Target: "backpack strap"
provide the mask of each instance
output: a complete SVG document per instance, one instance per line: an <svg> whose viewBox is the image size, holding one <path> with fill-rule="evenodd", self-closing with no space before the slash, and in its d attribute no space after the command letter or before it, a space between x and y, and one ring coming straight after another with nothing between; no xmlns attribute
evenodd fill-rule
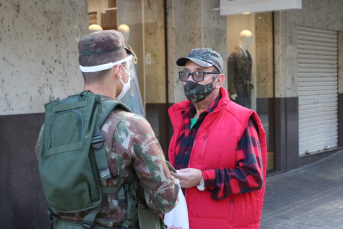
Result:
<svg viewBox="0 0 343 229"><path fill-rule="evenodd" d="M103 136L101 132L101 127L109 115L113 110L113 109L119 105L123 109L129 112L131 111L128 108L119 102L111 100L102 100L102 101L94 131L91 144L94 154L99 172L100 178L101 180L105 180L111 178L112 178L108 164L105 150L103 146L104 144L104 140ZM88 229L92 228L95 218L97 214L100 210L102 205L100 204L99 206L93 209L85 216L84 220L83 229ZM102 193L117 193L120 191L120 187L100 187Z"/></svg>
<svg viewBox="0 0 343 229"><path fill-rule="evenodd" d="M119 102L113 100L107 99L106 100L102 100L102 102L100 112L97 119L97 124L95 128L92 140L92 145L97 164L99 170L100 178L101 180L105 180L111 178L111 175L106 156L105 150L103 146L104 142L103 136L100 129L106 119L112 111L112 110L118 106L127 111L130 112L130 111L126 106Z"/></svg>
<svg viewBox="0 0 343 229"><path fill-rule="evenodd" d="M102 204L100 204L95 208L94 208L85 216L83 225L83 229L91 229L93 225L96 215L97 215L101 208Z"/></svg>
<svg viewBox="0 0 343 229"><path fill-rule="evenodd" d="M119 190L118 195L119 202L126 199L127 205L127 210L125 216L123 220L122 228L127 228L134 222L138 220L138 213L137 204L138 202L137 195L136 191L138 187L138 180L135 180L122 186L123 188Z"/></svg>

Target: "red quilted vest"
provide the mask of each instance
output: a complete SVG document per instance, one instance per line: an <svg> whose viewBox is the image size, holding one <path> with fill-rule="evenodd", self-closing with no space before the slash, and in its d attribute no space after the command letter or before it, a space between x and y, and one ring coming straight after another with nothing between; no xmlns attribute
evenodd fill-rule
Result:
<svg viewBox="0 0 343 229"><path fill-rule="evenodd" d="M252 116L258 125L259 131L259 139L262 153L263 169L264 173L263 175L265 183L267 164L267 154L266 135L259 118L255 112L239 105L229 100L227 91L221 87L221 93L222 97L216 109L206 117L201 126L195 140L189 163L189 168L196 168L202 170L206 169L235 168L236 164L236 151L237 145L247 125L250 116ZM209 190L199 191L196 187L192 188L186 189L185 196L187 203L190 229L229 228L252 229L259 228L262 209L265 185L261 189L250 193L231 195L223 200L215 201L211 199ZM171 140L168 153L170 162L174 165L176 143L178 135L183 128L184 123L181 111L191 103L187 101L174 104L168 111L174 128L174 133Z"/></svg>

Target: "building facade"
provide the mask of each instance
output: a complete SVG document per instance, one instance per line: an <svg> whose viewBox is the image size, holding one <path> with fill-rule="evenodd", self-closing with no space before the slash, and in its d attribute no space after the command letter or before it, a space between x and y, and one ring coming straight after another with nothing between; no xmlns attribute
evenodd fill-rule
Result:
<svg viewBox="0 0 343 229"><path fill-rule="evenodd" d="M343 4L340 0L302 0L302 9L257 13L250 13L220 16L220 0L112 0L14 1L0 0L0 156L0 204L0 228L47 228L48 222L45 210L47 206L38 175L38 163L33 151L40 128L44 121L44 104L58 97L62 98L80 91L83 86L81 73L78 68L77 42L88 33L89 24L98 24L104 29L117 29L123 23L130 28L128 44L135 52L138 79L147 119L152 126L161 144L163 151L167 153L169 140L173 132L167 112L170 106L185 99L182 84L178 79L178 73L181 69L175 64L177 59L187 55L192 48L208 47L220 53L224 61L224 71L227 77L223 87L236 94L236 102L255 110L259 114L267 134L268 146L268 174L292 170L326 157L340 150L343 145L343 18L342 14ZM240 48L240 33L247 29L253 36L246 55ZM240 68L230 61L230 57L234 56L246 63L248 67ZM250 71L232 84L234 78L233 69L237 72ZM256 0L244 2L260 3L274 1ZM239 84L245 87L242 93L238 91Z"/></svg>

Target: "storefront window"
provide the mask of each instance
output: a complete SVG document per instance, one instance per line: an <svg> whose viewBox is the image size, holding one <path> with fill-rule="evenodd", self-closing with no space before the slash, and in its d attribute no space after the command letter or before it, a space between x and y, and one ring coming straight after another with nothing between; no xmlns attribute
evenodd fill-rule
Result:
<svg viewBox="0 0 343 229"><path fill-rule="evenodd" d="M226 63L224 67L227 71L227 88L230 94L231 100L243 106L256 111L261 119L267 135L268 151L268 170L274 170L274 124L273 103L274 89L273 22L273 13L255 13L213 17L213 13L208 13L208 20L203 21L204 35L201 40L197 35L198 27L192 27L193 32L184 30L181 22L183 18L177 16L186 13L184 3L174 5L181 8L169 14L168 28L165 28L165 15L164 0L157 0L152 3L145 0L89 0L89 23L97 25L94 29L100 26L103 30L114 29L123 33L126 44L135 55L134 63L136 69L139 87L145 110L145 116L151 124L165 152L168 147L166 126L167 115L166 110L167 94L174 97L169 100L178 102L185 99L183 93L166 93L166 68L174 70L175 60L180 57L186 55L191 49L199 47L198 43L204 46L212 48L210 44L216 43L218 47L214 49L219 52ZM172 39L188 41L175 43L175 46L168 47L165 37L165 29L169 32L169 41L174 44ZM169 64L174 64L166 67L166 46L170 49L170 55L175 55ZM225 21L226 16L226 40L222 37L221 30L225 36L225 25L218 30L211 27L221 21L220 27ZM180 87L178 80L169 80L172 85L167 87L178 91ZM204 11L202 16L206 17L207 13ZM189 20L195 20L192 16ZM214 7L209 4L210 9Z"/></svg>
<svg viewBox="0 0 343 229"><path fill-rule="evenodd" d="M255 110L258 114L261 120L267 135L268 151L268 170L274 170L274 154L273 99L274 76L273 71L274 62L273 61L273 13L260 13L244 14L227 16L227 66L228 90L232 101L247 108Z"/></svg>
<svg viewBox="0 0 343 229"><path fill-rule="evenodd" d="M120 31L124 36L126 45L134 54L134 63L138 81L139 89L144 107L144 116L150 122L155 133L160 142L164 152L167 152L167 146L165 120L167 115L166 110L166 68L164 15L164 0L157 0L152 2L147 0L89 0L89 24L95 24L94 28L99 29L108 30L112 29ZM131 94L132 83L129 90Z"/></svg>

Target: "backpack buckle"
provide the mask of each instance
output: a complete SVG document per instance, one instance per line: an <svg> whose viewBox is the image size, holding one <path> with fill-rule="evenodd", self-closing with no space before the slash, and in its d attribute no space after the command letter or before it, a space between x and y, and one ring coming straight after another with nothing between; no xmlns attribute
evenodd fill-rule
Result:
<svg viewBox="0 0 343 229"><path fill-rule="evenodd" d="M130 183L126 183L123 185L124 191L126 194L130 189Z"/></svg>
<svg viewBox="0 0 343 229"><path fill-rule="evenodd" d="M103 136L102 133L97 134L93 135L92 140L92 144L91 144L93 148L98 149L99 149L103 146L104 142Z"/></svg>
<svg viewBox="0 0 343 229"><path fill-rule="evenodd" d="M91 229L93 225L94 224L90 223L84 222L83 225L83 229Z"/></svg>
<svg viewBox="0 0 343 229"><path fill-rule="evenodd" d="M48 210L47 208L47 212L49 217L50 227L48 228L52 229L54 224L54 220L55 216L52 211L50 207Z"/></svg>

